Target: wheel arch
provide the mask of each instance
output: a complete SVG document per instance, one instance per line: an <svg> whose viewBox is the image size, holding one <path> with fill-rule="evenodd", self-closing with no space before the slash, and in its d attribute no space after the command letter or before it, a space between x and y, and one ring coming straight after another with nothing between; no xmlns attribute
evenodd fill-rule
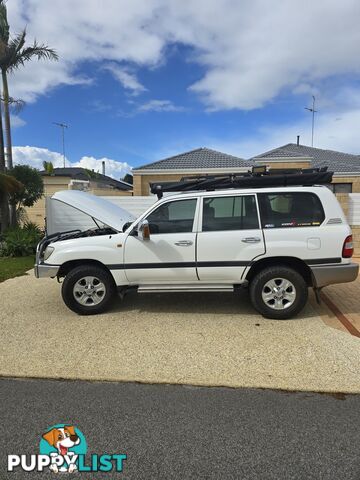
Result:
<svg viewBox="0 0 360 480"><path fill-rule="evenodd" d="M70 271L77 267L82 266L94 266L99 267L108 272L111 276L113 279L113 274L112 276L111 272L107 266L101 262L93 259L83 259L79 260L70 260L66 262L65 262L61 265L57 275L58 279L59 278L65 277Z"/></svg>
<svg viewBox="0 0 360 480"><path fill-rule="evenodd" d="M302 260L296 257L285 256L287 257L279 256L275 257L268 257L260 259L254 262L247 273L245 279L250 283L255 276L262 270L265 268L273 266L286 266L292 268L300 273L309 287L313 286L313 278L311 270L309 266Z"/></svg>

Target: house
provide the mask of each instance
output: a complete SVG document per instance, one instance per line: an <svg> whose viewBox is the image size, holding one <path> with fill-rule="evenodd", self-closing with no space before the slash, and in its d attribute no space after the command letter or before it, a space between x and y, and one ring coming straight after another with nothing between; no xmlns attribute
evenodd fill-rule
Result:
<svg viewBox="0 0 360 480"><path fill-rule="evenodd" d="M199 148L181 154L170 157L132 169L133 177L134 195L150 195L149 182L162 181L176 181L185 176L192 175L219 174L247 172L254 162L244 160L244 159L207 148Z"/></svg>
<svg viewBox="0 0 360 480"><path fill-rule="evenodd" d="M356 218L360 213L360 195L358 197L349 194L360 193L360 155L356 155L330 150L322 149L301 145L298 140L297 144L291 143L287 144L255 156L251 160L256 164L266 165L270 168L307 168L311 167L315 168L327 166L329 170L334 172L332 183L329 187L336 195L352 228L354 241L354 247L357 254L360 252L360 227Z"/></svg>
<svg viewBox="0 0 360 480"><path fill-rule="evenodd" d="M356 155L330 150L321 149L298 144L290 143L255 156L250 160L257 164L265 164L270 168L307 168L311 167L315 168L327 166L329 170L334 172L333 182L332 190L336 193L360 193L360 155Z"/></svg>
<svg viewBox="0 0 360 480"><path fill-rule="evenodd" d="M134 187L134 195L150 195L149 182L176 181L185 176L195 175L236 173L245 172L255 165L267 165L270 169L283 168L314 168L327 166L329 170L334 172L333 181L329 187L334 191L344 210L352 227L354 236L354 244L357 252L360 252L360 226L355 218L360 215L360 194L358 198L349 194L360 193L360 156L341 152L310 147L299 144L299 137L297 143L289 143L258 155L248 160L206 148L200 148L161 160L133 169Z"/></svg>
<svg viewBox="0 0 360 480"><path fill-rule="evenodd" d="M133 187L129 184L123 181L114 179L106 175L79 167L67 167L65 168L54 168L51 174L45 171L40 172L43 178L44 184L44 197L39 200L33 207L26 209L26 213L29 220L36 223L43 228L44 225L46 197L53 195L56 191L71 189L83 190L100 196L131 196Z"/></svg>

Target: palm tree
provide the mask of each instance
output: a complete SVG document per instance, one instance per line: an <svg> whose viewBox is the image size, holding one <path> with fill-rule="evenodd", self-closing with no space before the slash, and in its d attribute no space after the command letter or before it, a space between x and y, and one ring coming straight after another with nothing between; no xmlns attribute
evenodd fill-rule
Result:
<svg viewBox="0 0 360 480"><path fill-rule="evenodd" d="M13 168L10 111L10 104L15 101L9 96L8 78L8 74L19 68L35 58L39 60L43 59L48 60L58 60L58 56L56 52L44 44L38 44L35 40L32 46L28 47L25 46L26 38L26 28L19 34L12 38L10 35L10 29L7 18L7 9L4 0L0 0L0 67L2 78L3 90L4 116L6 145L7 159L7 166L9 169ZM3 140L3 130L0 124L0 163L1 161L1 147L4 151L4 141L2 141L3 147L1 145L1 137ZM11 211L11 224L16 224L16 219L15 212Z"/></svg>
<svg viewBox="0 0 360 480"><path fill-rule="evenodd" d="M0 173L0 191L4 192L7 194L13 194L18 192L24 186L17 179L10 175L4 174L5 173Z"/></svg>
<svg viewBox="0 0 360 480"><path fill-rule="evenodd" d="M10 35L10 30L7 18L7 9L4 0L0 0L0 67L2 76L3 90L4 113L5 127L6 146L8 161L8 168L12 168L12 146L11 137L10 110L9 106L13 101L9 94L8 80L7 75L15 70L23 66L28 62L36 58L38 60L58 60L58 55L53 49L44 44L38 44L35 40L32 46L25 47L26 37L26 28L12 39Z"/></svg>
<svg viewBox="0 0 360 480"><path fill-rule="evenodd" d="M5 183L5 179L1 182L0 180L0 232L6 229L9 223L9 212L8 195ZM0 100L0 175L5 176L6 165L5 164L4 137L3 134L2 111L2 106ZM0 7L0 38L5 35L6 27L6 22L4 21L3 12L4 5L1 2ZM1 57L4 51L4 47L0 42L0 55Z"/></svg>

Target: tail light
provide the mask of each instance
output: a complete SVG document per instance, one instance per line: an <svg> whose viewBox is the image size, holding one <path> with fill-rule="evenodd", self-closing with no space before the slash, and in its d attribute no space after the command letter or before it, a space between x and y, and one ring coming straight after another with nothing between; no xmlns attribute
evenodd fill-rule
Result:
<svg viewBox="0 0 360 480"><path fill-rule="evenodd" d="M346 237L346 238L343 245L342 256L344 258L351 258L353 254L353 240L352 235L350 235Z"/></svg>

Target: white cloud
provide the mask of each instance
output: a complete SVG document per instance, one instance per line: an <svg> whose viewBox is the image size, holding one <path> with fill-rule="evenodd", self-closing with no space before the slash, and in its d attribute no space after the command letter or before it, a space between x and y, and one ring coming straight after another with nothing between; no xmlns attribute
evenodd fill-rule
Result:
<svg viewBox="0 0 360 480"><path fill-rule="evenodd" d="M274 125L268 124L261 127L253 134L244 139L233 139L226 141L219 139L208 139L207 145L212 148L245 158L250 158L266 151L288 143L296 143L297 135L300 135L300 143L306 145L311 145L311 125L310 118L292 124ZM340 113L335 112L325 115L319 115L316 119L314 141L314 147L318 148L334 150L360 155L360 148L358 139L356 133L357 127L360 123L360 108Z"/></svg>
<svg viewBox="0 0 360 480"><path fill-rule="evenodd" d="M147 112L151 111L160 112L174 112L185 111L184 107L174 105L171 101L167 100L161 100L153 99L139 106L137 110L140 112Z"/></svg>
<svg viewBox="0 0 360 480"><path fill-rule="evenodd" d="M60 153L51 151L45 148L36 147L32 146L14 146L13 149L13 164L27 164L32 166L38 169L43 169L43 161L49 161L53 163L54 167L63 167L63 157Z"/></svg>
<svg viewBox="0 0 360 480"><path fill-rule="evenodd" d="M17 115L11 115L11 124L12 128L16 128L21 127L25 125L26 125L26 121L21 118Z"/></svg>
<svg viewBox="0 0 360 480"><path fill-rule="evenodd" d="M147 90L138 80L135 74L129 71L127 68L121 67L113 63L110 63L106 65L105 64L104 69L110 72L116 80L118 80L126 90L130 90L133 95L138 95Z"/></svg>
<svg viewBox="0 0 360 480"><path fill-rule="evenodd" d="M97 172L102 173L102 162L105 161L105 171L106 175L110 176L116 179L120 179L127 173L131 173L131 166L126 162L122 162L111 159L105 157L97 159L97 158L90 156L83 156L79 162L72 163L71 166L76 167L81 167L96 171Z"/></svg>
<svg viewBox="0 0 360 480"><path fill-rule="evenodd" d="M251 133L245 136L241 135L224 138L224 136L216 138L208 136L178 138L174 141L169 141L156 152L152 152L149 156L152 161L181 153L195 148L206 147L247 159L288 143L296 143L297 135L300 135L300 144L311 146L311 114L304 116L301 120L274 125L271 121L265 122ZM316 114L315 121L314 147L333 150L360 155L360 147L358 135L358 127L360 123L360 93L353 90L338 91L335 101L337 108L329 108L324 112L320 111Z"/></svg>
<svg viewBox="0 0 360 480"><path fill-rule="evenodd" d="M30 67L19 70L11 82L13 95L30 101L56 85L87 82L88 79L76 76L77 67L84 61L130 62L132 66L154 66L164 61L168 44L179 43L192 47L191 60L203 66L205 73L189 88L201 97L209 109L252 109L261 107L284 91L297 92L322 87L322 80L339 75L360 75L360 57L356 51L360 41L360 30L358 26L360 7L358 0L318 0L314 2L302 2L300 7L298 0L271 2L264 0L195 0L189 2L178 0L108 0L103 4L97 0L26 0L13 0L7 4L13 31L19 31L26 23L30 40L35 36L58 50L62 61L56 64L36 62ZM122 83L137 81L130 72L124 72Z"/></svg>
<svg viewBox="0 0 360 480"><path fill-rule="evenodd" d="M31 146L15 146L13 149L13 158L14 164L25 164L30 165L42 171L44 161L52 162L55 167L63 167L63 156L59 153L43 148ZM128 163L118 161L104 157L102 158L97 158L90 156L84 156L77 162L70 163L66 158L66 166L87 168L96 172L102 173L102 161L105 161L106 175L119 179L127 173L131 173L131 167Z"/></svg>

